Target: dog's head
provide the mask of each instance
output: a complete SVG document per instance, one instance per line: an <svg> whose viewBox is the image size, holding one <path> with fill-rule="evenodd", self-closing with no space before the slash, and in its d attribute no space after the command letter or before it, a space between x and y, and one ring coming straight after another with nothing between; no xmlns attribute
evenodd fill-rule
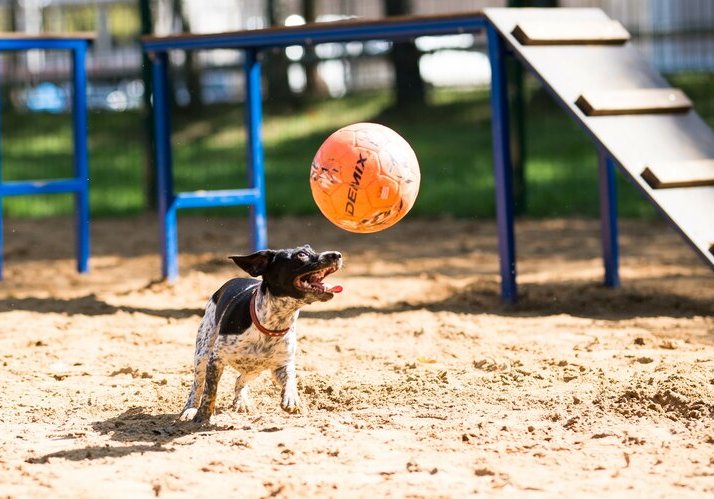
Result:
<svg viewBox="0 0 714 499"><path fill-rule="evenodd" d="M328 301L337 293L342 291L341 286L329 286L323 282L325 277L340 269L342 265L342 256L338 251L315 252L308 244L294 249L270 250L263 250L249 255L239 256L230 256L234 263L253 277L262 276L263 284L274 297L290 297L310 303L316 301Z"/></svg>

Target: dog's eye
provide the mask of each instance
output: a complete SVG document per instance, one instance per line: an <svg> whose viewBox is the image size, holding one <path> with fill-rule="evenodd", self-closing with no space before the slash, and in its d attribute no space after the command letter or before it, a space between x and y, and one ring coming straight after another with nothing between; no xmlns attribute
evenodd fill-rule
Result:
<svg viewBox="0 0 714 499"><path fill-rule="evenodd" d="M298 251L294 256L298 259L302 261L308 261L309 259L309 255L304 251Z"/></svg>

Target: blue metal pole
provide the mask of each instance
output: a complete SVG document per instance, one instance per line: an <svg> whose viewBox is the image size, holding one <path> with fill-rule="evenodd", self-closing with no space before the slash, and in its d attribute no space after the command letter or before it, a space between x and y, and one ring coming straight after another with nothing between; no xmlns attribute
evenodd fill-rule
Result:
<svg viewBox="0 0 714 499"><path fill-rule="evenodd" d="M434 36L461 33L472 33L486 28L487 22L482 14L475 13L452 16L439 16L435 18L409 18L391 19L387 22L380 20L349 23L319 23L277 30L251 30L230 33L199 35L185 38L181 34L162 37L151 37L142 41L145 50L152 52L163 51L171 49L186 49L203 50L219 48L255 49L335 42L347 42L359 40L408 40L420 36L430 35Z"/></svg>
<svg viewBox="0 0 714 499"><path fill-rule="evenodd" d="M87 115L86 92L86 68L85 64L87 47L83 42L72 51L73 63L73 97L72 101L74 152L74 173L79 185L75 195L76 235L77 268L80 273L87 272L90 249L89 218L89 173L87 143Z"/></svg>
<svg viewBox="0 0 714 499"><path fill-rule="evenodd" d="M489 24L487 32L489 57L491 66L491 91L492 137L495 187L496 193L496 208L501 281L501 296L503 301L507 303L515 303L517 299L515 249L512 183L512 165L510 152L509 112L505 64L506 51L504 43L493 25Z"/></svg>
<svg viewBox="0 0 714 499"><path fill-rule="evenodd" d="M600 146L598 150L600 214L601 222L601 238L605 273L604 278L604 284L609 287L620 287L617 214L617 203L614 159Z"/></svg>
<svg viewBox="0 0 714 499"><path fill-rule="evenodd" d="M3 212L3 196L1 191L0 193L0 280L4 279L3 278L4 256L4 240L3 233L4 235ZM2 156L1 152L2 150L2 100L0 97L0 186L3 181Z"/></svg>
<svg viewBox="0 0 714 499"><path fill-rule="evenodd" d="M266 196L264 166L264 156L261 137L262 117L261 78L260 63L257 57L259 52L255 49L245 50L246 100L247 109L246 116L247 142L247 156L248 178L250 186L257 191L257 198L250 206L251 224L251 239L253 250L267 249L267 229Z"/></svg>
<svg viewBox="0 0 714 499"><path fill-rule="evenodd" d="M162 254L162 276L170 281L175 281L178 276L177 254L178 250L176 209L174 199L171 147L171 124L168 81L168 70L169 62L167 52L157 52L152 59L154 122L155 149L154 147L157 184L157 203L159 222L160 241Z"/></svg>

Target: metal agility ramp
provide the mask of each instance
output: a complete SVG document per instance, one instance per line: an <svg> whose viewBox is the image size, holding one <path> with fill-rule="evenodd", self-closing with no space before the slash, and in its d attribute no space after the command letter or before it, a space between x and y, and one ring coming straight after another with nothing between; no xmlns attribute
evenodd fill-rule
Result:
<svg viewBox="0 0 714 499"><path fill-rule="evenodd" d="M671 87L666 80L645 61L629 41L629 34L618 22L610 19L599 9L520 9L494 8L483 11L493 31L489 39L490 51L503 55L509 51L540 80L553 97L588 133L598 148L600 156L600 195L606 285L618 285L616 207L613 170L616 164L704 260L714 270L714 132L692 108L692 104L680 90ZM515 301L515 256L511 215L499 213L499 225L506 225L500 238L502 269L502 294L507 301ZM495 98L505 87L505 74L502 64L495 63L492 56ZM496 170L508 172L511 166L506 145L500 155L495 149ZM498 196L510 197L507 186ZM508 107L505 98L501 97L502 104Z"/></svg>

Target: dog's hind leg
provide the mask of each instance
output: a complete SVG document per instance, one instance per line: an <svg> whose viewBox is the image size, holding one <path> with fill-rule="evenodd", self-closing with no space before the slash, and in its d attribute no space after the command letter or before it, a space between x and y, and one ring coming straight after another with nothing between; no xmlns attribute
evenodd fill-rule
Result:
<svg viewBox="0 0 714 499"><path fill-rule="evenodd" d="M190 392L186 403L179 418L182 421L189 421L194 417L200 404L204 390L208 360L218 335L218 328L216 327L215 312L215 304L209 300L197 333L194 361L194 377Z"/></svg>

